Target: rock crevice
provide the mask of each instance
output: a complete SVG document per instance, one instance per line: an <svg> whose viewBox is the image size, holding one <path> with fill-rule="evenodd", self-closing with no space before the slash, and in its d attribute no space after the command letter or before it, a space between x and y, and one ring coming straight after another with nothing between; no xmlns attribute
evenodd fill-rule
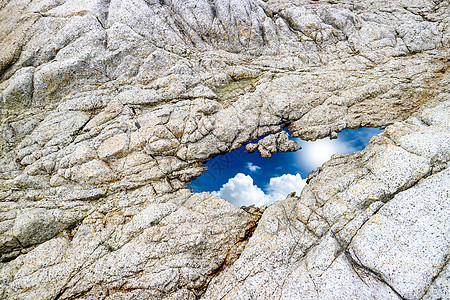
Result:
<svg viewBox="0 0 450 300"><path fill-rule="evenodd" d="M0 11L0 121L0 299L44 298L159 299L237 299L296 298L435 299L448 296L448 226L449 96L449 4L445 1L401 1L381 2L253 0L137 1L34 0L30 1L1 1ZM259 151L263 156L299 149L284 130L288 126L292 136L310 140L336 135L340 130L365 126L386 128L365 150L349 155L337 155L311 174L300 198L292 195L261 212L253 208L238 208L213 195L191 193L185 186L204 171L203 161L246 145L249 151Z"/></svg>

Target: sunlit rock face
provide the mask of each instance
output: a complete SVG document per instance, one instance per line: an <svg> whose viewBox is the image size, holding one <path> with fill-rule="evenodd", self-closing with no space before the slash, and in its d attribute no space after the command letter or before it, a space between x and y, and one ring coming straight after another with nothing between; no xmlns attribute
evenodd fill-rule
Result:
<svg viewBox="0 0 450 300"><path fill-rule="evenodd" d="M209 1L131 1L35 0L29 1L0 1L0 241L0 298L9 299L149 299L203 299L336 298L387 299L448 298L449 212L449 77L450 10L448 1L366 1L360 2L223 0ZM263 210L252 208L241 209L209 193L195 194L184 187L204 170L202 162L269 134L277 134L288 125L293 136L311 140L334 135L345 128L388 127L364 151L351 155L337 155L312 173L300 197L292 196Z"/></svg>

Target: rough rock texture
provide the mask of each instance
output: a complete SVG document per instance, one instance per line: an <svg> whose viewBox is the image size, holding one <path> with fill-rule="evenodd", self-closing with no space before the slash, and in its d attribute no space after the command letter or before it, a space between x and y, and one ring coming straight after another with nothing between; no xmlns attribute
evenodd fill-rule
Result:
<svg viewBox="0 0 450 300"><path fill-rule="evenodd" d="M450 248L450 171L447 166L450 156L450 102L446 101L407 120L387 127L385 132L373 138L365 150L349 155L334 155L310 181L299 197L289 197L270 206L263 215L250 241L237 261L212 280L205 295L205 299L309 299L313 298L326 299L419 299L425 296L435 299L448 295L448 283L447 267Z"/></svg>
<svg viewBox="0 0 450 300"><path fill-rule="evenodd" d="M257 150L262 157L271 157L273 153L284 152L293 152L302 148L293 140L289 140L289 135L286 131L282 131L276 134L271 134L263 138L256 143L250 143L246 145L245 150L247 152L253 152Z"/></svg>
<svg viewBox="0 0 450 300"><path fill-rule="evenodd" d="M33 299L106 298L110 299L163 298L171 299L262 298L420 298L435 299L448 297L449 211L449 87L450 5L448 1L414 0L378 1L197 0L193 1L167 0L74 0L0 1L0 279L0 299ZM281 131L288 125L293 135L312 140L334 135L342 129L368 126L388 128L361 153L335 157L311 174L301 198L293 197L271 205L264 213L253 209L242 210L210 194L196 194L184 189L190 180L202 174L204 161L272 133L286 139ZM268 135L263 148L270 154L283 149L271 147L275 135Z"/></svg>

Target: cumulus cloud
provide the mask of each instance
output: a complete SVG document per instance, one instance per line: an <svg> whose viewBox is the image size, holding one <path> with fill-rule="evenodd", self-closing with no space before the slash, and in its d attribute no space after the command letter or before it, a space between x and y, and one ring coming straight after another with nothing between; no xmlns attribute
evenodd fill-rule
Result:
<svg viewBox="0 0 450 300"><path fill-rule="evenodd" d="M250 172L256 172L261 169L261 167L253 164L252 162L247 162L246 167Z"/></svg>
<svg viewBox="0 0 450 300"><path fill-rule="evenodd" d="M271 178L269 183L266 188L266 193L253 183L253 179L250 175L246 175L239 172L236 176L228 180L228 182L224 184L220 190L212 193L238 206L248 206L253 205L257 206L268 205L276 201L285 199L288 194L295 192L299 195L306 182L301 178L300 174L293 175L289 174L285 174L281 176Z"/></svg>
<svg viewBox="0 0 450 300"><path fill-rule="evenodd" d="M253 178L250 176L239 172L236 176L228 180L228 182L223 185L218 192L213 192L213 194L217 195L226 200L238 206L249 206L253 204L256 206L260 206L265 205L267 200L264 192L258 187L253 183Z"/></svg>
<svg viewBox="0 0 450 300"><path fill-rule="evenodd" d="M249 206L253 204L257 206L266 205L270 204L276 201L285 199L289 193L296 192L299 196L306 183L299 174L294 175L290 174L278 175L273 173L284 168L280 165L272 171L273 176L267 185L261 188L257 186L251 176L239 173L233 178L229 179L227 183L222 186L219 191L213 193L225 199L238 206ZM369 128L351 132L342 132L337 140L324 139L311 142L303 141L297 138L297 142L304 148L292 154L299 170L303 173L307 173L320 166L331 157L334 153L341 153L345 154L360 150L364 148L371 136L380 132L380 129ZM263 168L247 161L243 166L252 174L256 173ZM262 164L265 171L271 167L263 165L263 162L257 162ZM279 171L280 174L288 172L289 171ZM240 165L242 168L242 161ZM254 178L260 178L260 176Z"/></svg>
<svg viewBox="0 0 450 300"><path fill-rule="evenodd" d="M281 176L271 178L269 183L266 188L267 192L267 195L270 199L270 203L274 202L278 200L282 200L286 198L286 196L292 192L296 192L299 196L303 188L306 184L306 180L302 179L300 174L293 175L291 174L285 174Z"/></svg>

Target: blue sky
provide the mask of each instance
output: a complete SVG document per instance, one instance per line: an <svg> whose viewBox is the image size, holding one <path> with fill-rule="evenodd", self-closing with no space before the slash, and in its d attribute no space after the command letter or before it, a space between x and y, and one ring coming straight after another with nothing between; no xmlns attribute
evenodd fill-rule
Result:
<svg viewBox="0 0 450 300"><path fill-rule="evenodd" d="M277 153L269 158L262 158L258 152L252 153L246 153L243 147L224 155L215 157L206 163L208 169L199 177L193 181L189 187L195 192L211 192L239 206L255 204L256 206L267 205L275 201L284 199L292 190L299 194L305 183L305 179L312 170L320 166L335 153L350 153L361 150L365 147L372 136L379 134L382 130L375 128L361 128L356 130L348 129L344 130L338 134L338 138L332 141L328 138L312 142L295 139L303 148L292 153Z"/></svg>

